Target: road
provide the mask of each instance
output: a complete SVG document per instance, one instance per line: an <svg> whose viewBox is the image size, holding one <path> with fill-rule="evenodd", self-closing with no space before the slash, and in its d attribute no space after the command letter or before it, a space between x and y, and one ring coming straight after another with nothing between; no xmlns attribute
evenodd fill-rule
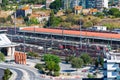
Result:
<svg viewBox="0 0 120 80"><path fill-rule="evenodd" d="M5 67L15 71L17 74L16 79L14 80L22 80L23 74L23 72L21 70L17 69L10 67L12 68L9 67ZM2 67L4 67L3 65Z"/></svg>
<svg viewBox="0 0 120 80"><path fill-rule="evenodd" d="M49 80L51 79L46 79L41 77L40 75L41 75L36 69L25 65L16 64L12 64L0 63L0 68L9 68L10 70L14 70L17 74L16 78L14 79L17 80Z"/></svg>

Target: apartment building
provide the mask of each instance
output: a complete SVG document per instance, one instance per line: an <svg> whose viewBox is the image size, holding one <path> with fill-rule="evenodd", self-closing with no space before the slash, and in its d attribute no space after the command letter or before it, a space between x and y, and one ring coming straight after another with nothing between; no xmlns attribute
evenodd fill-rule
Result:
<svg viewBox="0 0 120 80"><path fill-rule="evenodd" d="M70 4L72 0L62 0L62 5L63 9L67 9L70 8Z"/></svg>
<svg viewBox="0 0 120 80"><path fill-rule="evenodd" d="M119 5L120 1L120 0L109 0L109 6L119 6L120 4Z"/></svg>
<svg viewBox="0 0 120 80"><path fill-rule="evenodd" d="M84 8L94 8L101 9L105 7L108 8L108 0L62 0L63 5L63 9L75 8L73 7L78 6L82 6Z"/></svg>
<svg viewBox="0 0 120 80"><path fill-rule="evenodd" d="M108 8L108 0L96 0L96 7L97 9Z"/></svg>
<svg viewBox="0 0 120 80"><path fill-rule="evenodd" d="M86 8L95 8L96 6L96 0L86 0Z"/></svg>
<svg viewBox="0 0 120 80"><path fill-rule="evenodd" d="M113 51L111 52L106 53L106 58L104 60L104 80L120 80L120 52Z"/></svg>
<svg viewBox="0 0 120 80"><path fill-rule="evenodd" d="M86 8L92 8L101 9L105 7L106 8L108 8L108 0L86 0L86 4L83 5L86 5Z"/></svg>

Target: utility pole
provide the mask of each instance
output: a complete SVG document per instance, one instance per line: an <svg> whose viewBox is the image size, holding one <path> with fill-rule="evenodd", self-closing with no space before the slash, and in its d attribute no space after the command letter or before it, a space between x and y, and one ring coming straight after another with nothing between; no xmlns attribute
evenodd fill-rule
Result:
<svg viewBox="0 0 120 80"><path fill-rule="evenodd" d="M15 10L14 16L15 20L14 18L14 35L16 35L16 12Z"/></svg>
<svg viewBox="0 0 120 80"><path fill-rule="evenodd" d="M80 17L80 34L79 36L80 40L80 44L79 42L80 45L81 50L82 48L82 36L81 25L81 15Z"/></svg>
<svg viewBox="0 0 120 80"><path fill-rule="evenodd" d="M53 41L52 33L50 34L51 36L51 47L52 49Z"/></svg>
<svg viewBox="0 0 120 80"><path fill-rule="evenodd" d="M24 35L23 39L24 37L23 45L24 47L23 48L24 50L23 51L25 55L25 33L24 31Z"/></svg>

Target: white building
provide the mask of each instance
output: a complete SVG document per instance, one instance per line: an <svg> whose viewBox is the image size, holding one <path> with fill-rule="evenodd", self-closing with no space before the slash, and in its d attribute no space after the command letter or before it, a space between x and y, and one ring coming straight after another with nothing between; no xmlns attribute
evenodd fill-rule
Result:
<svg viewBox="0 0 120 80"><path fill-rule="evenodd" d="M106 53L106 58L104 60L104 80L120 80L120 53L113 51L112 52Z"/></svg>
<svg viewBox="0 0 120 80"><path fill-rule="evenodd" d="M103 0L103 7L108 8L108 4L109 0Z"/></svg>
<svg viewBox="0 0 120 80"><path fill-rule="evenodd" d="M49 9L50 4L56 0L46 0L46 9Z"/></svg>
<svg viewBox="0 0 120 80"><path fill-rule="evenodd" d="M14 59L15 46L17 46L17 44L13 43L9 40L5 34L0 34L0 52L1 52L6 56L7 60L10 59L8 60Z"/></svg>
<svg viewBox="0 0 120 80"><path fill-rule="evenodd" d="M108 0L96 0L96 7L97 9L108 8Z"/></svg>

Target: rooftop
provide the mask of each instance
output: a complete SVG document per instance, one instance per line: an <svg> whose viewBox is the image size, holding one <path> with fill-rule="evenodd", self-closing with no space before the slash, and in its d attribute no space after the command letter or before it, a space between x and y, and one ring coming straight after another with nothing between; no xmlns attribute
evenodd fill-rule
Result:
<svg viewBox="0 0 120 80"><path fill-rule="evenodd" d="M75 10L81 10L82 8L82 6L75 6Z"/></svg>
<svg viewBox="0 0 120 80"><path fill-rule="evenodd" d="M31 8L30 7L29 5L23 5L19 6L19 9L23 10L27 10Z"/></svg>
<svg viewBox="0 0 120 80"><path fill-rule="evenodd" d="M23 28L22 31L28 31L33 32L34 31L38 32L42 33L40 32L45 33L49 33L58 34L62 34L62 31L63 33L63 34L68 35L79 36L80 35L90 37L96 37L100 38L113 39L118 39L116 40L120 39L120 34L112 33L105 33L97 32L83 31L79 32L81 31L69 30L64 30L64 33L62 30L60 29L53 29L43 28L39 28L29 27L27 28Z"/></svg>
<svg viewBox="0 0 120 80"><path fill-rule="evenodd" d="M9 40L5 34L0 34L0 47L8 47L13 46L17 46L17 44L13 43Z"/></svg>

